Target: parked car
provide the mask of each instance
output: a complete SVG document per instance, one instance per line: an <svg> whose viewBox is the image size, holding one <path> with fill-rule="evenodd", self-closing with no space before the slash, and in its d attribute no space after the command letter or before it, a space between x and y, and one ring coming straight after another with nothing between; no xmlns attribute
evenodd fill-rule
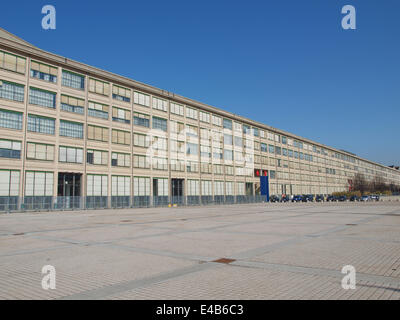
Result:
<svg viewBox="0 0 400 320"><path fill-rule="evenodd" d="M373 200L378 201L380 200L380 197L377 195L371 195L370 197L371 201L375 201Z"/></svg>
<svg viewBox="0 0 400 320"><path fill-rule="evenodd" d="M347 197L344 195L340 196L339 195L338 201L343 202L347 201Z"/></svg>
<svg viewBox="0 0 400 320"><path fill-rule="evenodd" d="M275 195L271 195L269 199L270 202L272 203L279 202L279 198Z"/></svg>
<svg viewBox="0 0 400 320"><path fill-rule="evenodd" d="M338 201L338 197L333 195L329 195L326 200L326 201L331 202Z"/></svg>
<svg viewBox="0 0 400 320"><path fill-rule="evenodd" d="M314 200L314 196L311 194L307 194L309 195L304 195L304 197L305 197L307 202L313 202Z"/></svg>
<svg viewBox="0 0 400 320"><path fill-rule="evenodd" d="M289 202L289 200L290 200L288 196L282 196L281 200L279 201L284 202Z"/></svg>
<svg viewBox="0 0 400 320"><path fill-rule="evenodd" d="M360 197L356 196L358 195L354 195L350 197L350 201L355 202L356 201L360 201Z"/></svg>
<svg viewBox="0 0 400 320"><path fill-rule="evenodd" d="M300 201L304 202L308 202L309 201L307 195L302 195L301 198L302 196L302 200Z"/></svg>
<svg viewBox="0 0 400 320"><path fill-rule="evenodd" d="M301 202L303 197L300 195L295 195L292 200L292 202Z"/></svg>
<svg viewBox="0 0 400 320"><path fill-rule="evenodd" d="M318 202L324 202L325 201L324 196L320 194L321 195L316 195L315 201Z"/></svg>
<svg viewBox="0 0 400 320"><path fill-rule="evenodd" d="M370 196L366 195L364 195L361 197L361 201L370 201Z"/></svg>

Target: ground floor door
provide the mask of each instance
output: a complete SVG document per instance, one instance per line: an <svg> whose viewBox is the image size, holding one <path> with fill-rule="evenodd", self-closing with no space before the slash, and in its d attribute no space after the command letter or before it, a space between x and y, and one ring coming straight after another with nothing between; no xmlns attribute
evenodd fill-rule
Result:
<svg viewBox="0 0 400 320"><path fill-rule="evenodd" d="M172 203L181 203L183 202L184 190L184 179L171 179L171 187Z"/></svg>
<svg viewBox="0 0 400 320"><path fill-rule="evenodd" d="M66 209L74 207L79 207L80 203L82 173L58 173L58 192L57 194L59 198L57 200L57 205L61 207Z"/></svg>
<svg viewBox="0 0 400 320"><path fill-rule="evenodd" d="M246 195L248 196L252 196L253 194L253 183L246 183Z"/></svg>
<svg viewBox="0 0 400 320"><path fill-rule="evenodd" d="M61 197L70 197L81 196L81 180L82 174L78 173L59 173L58 176L58 196Z"/></svg>

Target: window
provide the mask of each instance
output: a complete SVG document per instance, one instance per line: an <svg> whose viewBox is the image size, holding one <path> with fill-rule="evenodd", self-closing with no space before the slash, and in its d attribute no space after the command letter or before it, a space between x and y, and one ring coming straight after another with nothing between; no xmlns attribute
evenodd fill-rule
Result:
<svg viewBox="0 0 400 320"><path fill-rule="evenodd" d="M276 178L276 174L275 170L269 170L269 178L271 179L275 179Z"/></svg>
<svg viewBox="0 0 400 320"><path fill-rule="evenodd" d="M222 150L221 148L217 148L213 147L213 158L216 159L220 159L218 160L222 159Z"/></svg>
<svg viewBox="0 0 400 320"><path fill-rule="evenodd" d="M223 196L224 194L224 182L222 181L214 181L214 195L219 196Z"/></svg>
<svg viewBox="0 0 400 320"><path fill-rule="evenodd" d="M150 126L150 116L145 114L134 112L133 116L134 124L134 125L141 126L149 128Z"/></svg>
<svg viewBox="0 0 400 320"><path fill-rule="evenodd" d="M244 195L242 196L246 195L245 188L245 183L243 182L237 182L236 185L237 195Z"/></svg>
<svg viewBox="0 0 400 320"><path fill-rule="evenodd" d="M19 102L23 102L24 100L24 86L22 85L6 81L1 80L0 83L0 98Z"/></svg>
<svg viewBox="0 0 400 320"><path fill-rule="evenodd" d="M114 85L113 86L113 93L112 95L113 99L129 103L131 100L131 90L129 89Z"/></svg>
<svg viewBox="0 0 400 320"><path fill-rule="evenodd" d="M198 136L198 127L190 125L186 125L186 136L191 137L193 137L197 138Z"/></svg>
<svg viewBox="0 0 400 320"><path fill-rule="evenodd" d="M211 174L212 170L212 166L211 163L210 163L205 162L201 163L201 173L204 173Z"/></svg>
<svg viewBox="0 0 400 320"><path fill-rule="evenodd" d="M113 166L126 167L130 167L130 154L112 152L111 165Z"/></svg>
<svg viewBox="0 0 400 320"><path fill-rule="evenodd" d="M171 152L178 153L184 153L185 151L185 142L183 141L179 141L171 139L170 142Z"/></svg>
<svg viewBox="0 0 400 320"><path fill-rule="evenodd" d="M89 90L90 92L106 96L109 96L110 90L110 85L109 83L98 80L91 78L89 78Z"/></svg>
<svg viewBox="0 0 400 320"><path fill-rule="evenodd" d="M84 109L85 101L82 99L72 97L65 95L61 95L61 104L60 106L61 110L80 114L84 114Z"/></svg>
<svg viewBox="0 0 400 320"><path fill-rule="evenodd" d="M222 126L222 118L214 115L212 115L212 124L216 125L217 126Z"/></svg>
<svg viewBox="0 0 400 320"><path fill-rule="evenodd" d="M88 149L87 152L87 162L88 164L101 165L108 165L108 152L106 151L96 150Z"/></svg>
<svg viewBox="0 0 400 320"><path fill-rule="evenodd" d="M275 153L278 155L281 155L281 147L277 147L276 145L275 149Z"/></svg>
<svg viewBox="0 0 400 320"><path fill-rule="evenodd" d="M199 184L199 180L188 180L187 183L187 195L190 196L199 196L200 194Z"/></svg>
<svg viewBox="0 0 400 320"><path fill-rule="evenodd" d="M200 111L199 114L199 119L201 122L210 123L210 114L206 112Z"/></svg>
<svg viewBox="0 0 400 320"><path fill-rule="evenodd" d="M232 166L225 166L225 174L228 175L234 175L234 167Z"/></svg>
<svg viewBox="0 0 400 320"><path fill-rule="evenodd" d="M267 152L267 144L263 143L260 144L261 150L263 152Z"/></svg>
<svg viewBox="0 0 400 320"><path fill-rule="evenodd" d="M140 105L150 107L150 97L149 95L134 91L134 103Z"/></svg>
<svg viewBox="0 0 400 320"><path fill-rule="evenodd" d="M109 141L109 130L108 128L100 127L92 125L88 125L87 130L88 128L88 138L89 140L93 140L107 142Z"/></svg>
<svg viewBox="0 0 400 320"><path fill-rule="evenodd" d="M153 160L153 169L162 170L166 170L168 169L167 164L167 160L166 158L154 157Z"/></svg>
<svg viewBox="0 0 400 320"><path fill-rule="evenodd" d="M184 130L185 127L183 123L174 121L170 121L170 132L173 133L179 134L180 133Z"/></svg>
<svg viewBox="0 0 400 320"><path fill-rule="evenodd" d="M11 170L0 170L0 196L10 197L11 196L18 196L19 194L19 187L20 173L19 171Z"/></svg>
<svg viewBox="0 0 400 320"><path fill-rule="evenodd" d="M198 118L198 111L195 109L188 107L186 107L186 117L189 118L197 120Z"/></svg>
<svg viewBox="0 0 400 320"><path fill-rule="evenodd" d="M275 147L273 145L269 145L268 147L269 149L269 153L275 153Z"/></svg>
<svg viewBox="0 0 400 320"><path fill-rule="evenodd" d="M238 132L242 132L242 127L241 123L235 122L234 123L234 130Z"/></svg>
<svg viewBox="0 0 400 320"><path fill-rule="evenodd" d="M259 137L259 129L254 127L253 128L253 134L255 137Z"/></svg>
<svg viewBox="0 0 400 320"><path fill-rule="evenodd" d="M54 145L39 144L37 143L28 142L27 145L27 159L43 160L48 161L53 161L54 159Z"/></svg>
<svg viewBox="0 0 400 320"><path fill-rule="evenodd" d="M154 129L158 129L166 132L167 130L167 120L162 118L156 117L153 116L152 121L152 128Z"/></svg>
<svg viewBox="0 0 400 320"><path fill-rule="evenodd" d="M55 133L55 119L48 118L40 116L29 114L28 117L28 131L46 134L54 135Z"/></svg>
<svg viewBox="0 0 400 320"><path fill-rule="evenodd" d="M2 51L0 51L0 68L3 69L16 72L18 73L25 74L26 59L22 57L18 56Z"/></svg>
<svg viewBox="0 0 400 320"><path fill-rule="evenodd" d="M218 164L214 164L213 166L214 170L214 174L219 175L223 175L223 166Z"/></svg>
<svg viewBox="0 0 400 320"><path fill-rule="evenodd" d="M282 144L287 144L287 137L286 136L282 136Z"/></svg>
<svg viewBox="0 0 400 320"><path fill-rule="evenodd" d="M14 141L10 140L0 139L0 158L4 158L19 159L21 158L21 142L19 141Z"/></svg>
<svg viewBox="0 0 400 320"><path fill-rule="evenodd" d="M185 162L184 160L172 159L171 160L171 170L174 171L178 171L182 172L185 171Z"/></svg>
<svg viewBox="0 0 400 320"><path fill-rule="evenodd" d="M150 178L146 177L134 177L133 180L133 188L134 188L133 192L134 196L150 196Z"/></svg>
<svg viewBox="0 0 400 320"><path fill-rule="evenodd" d="M128 176L112 176L112 196L130 196L130 177Z"/></svg>
<svg viewBox="0 0 400 320"><path fill-rule="evenodd" d="M85 86L85 76L81 75L64 70L62 72L62 86L70 87L75 89L84 90Z"/></svg>
<svg viewBox="0 0 400 320"><path fill-rule="evenodd" d="M231 150L225 150L224 148L224 160L228 160L232 161L233 159L233 151Z"/></svg>
<svg viewBox="0 0 400 320"><path fill-rule="evenodd" d="M0 127L5 128L20 130L22 129L22 113L6 110L0 109Z"/></svg>
<svg viewBox="0 0 400 320"><path fill-rule="evenodd" d="M167 150L167 139L162 137L154 136L153 137L152 148L155 150Z"/></svg>
<svg viewBox="0 0 400 320"><path fill-rule="evenodd" d="M90 116L104 119L108 119L109 106L100 103L92 102L94 101L89 101L88 106L88 116Z"/></svg>
<svg viewBox="0 0 400 320"><path fill-rule="evenodd" d="M148 156L144 155L136 155L136 153L133 157L133 166L134 168L138 168L149 169L150 167L150 159Z"/></svg>
<svg viewBox="0 0 400 320"><path fill-rule="evenodd" d="M157 109L158 110L167 112L168 107L168 103L167 101L153 96L152 101L152 105L153 109Z"/></svg>
<svg viewBox="0 0 400 320"><path fill-rule="evenodd" d="M202 158L211 158L211 147L209 146L201 145L200 148L200 154Z"/></svg>
<svg viewBox="0 0 400 320"><path fill-rule="evenodd" d="M236 137L235 135L234 140L234 145L237 147L243 147L243 139L240 137Z"/></svg>
<svg viewBox="0 0 400 320"><path fill-rule="evenodd" d="M226 195L230 195L230 196L234 195L234 190L233 192L234 187L234 183L232 182L227 182L225 183L226 191Z"/></svg>
<svg viewBox="0 0 400 320"><path fill-rule="evenodd" d="M144 134L134 133L134 135L133 142L134 146L143 147L149 147L150 141L149 137L148 136Z"/></svg>
<svg viewBox="0 0 400 320"><path fill-rule="evenodd" d="M53 172L45 172L31 171L27 171L26 173L25 192L25 196L53 196L53 180L54 176Z"/></svg>
<svg viewBox="0 0 400 320"><path fill-rule="evenodd" d="M35 88L31 87L30 88L29 99L29 103L33 105L36 105L51 108L55 108L56 106L56 93Z"/></svg>
<svg viewBox="0 0 400 320"><path fill-rule="evenodd" d="M250 134L250 126L248 125L243 124L243 133L246 134Z"/></svg>
<svg viewBox="0 0 400 320"><path fill-rule="evenodd" d="M233 139L232 135L224 134L224 145L233 145Z"/></svg>
<svg viewBox="0 0 400 320"><path fill-rule="evenodd" d="M186 146L186 154L189 155L198 155L198 145L193 143L187 143Z"/></svg>
<svg viewBox="0 0 400 320"><path fill-rule="evenodd" d="M187 172L197 172L199 171L198 162L192 161L187 161L186 168L187 168Z"/></svg>
<svg viewBox="0 0 400 320"><path fill-rule="evenodd" d="M81 123L72 122L70 121L60 120L60 136L75 138L83 139L83 124Z"/></svg>
<svg viewBox="0 0 400 320"><path fill-rule="evenodd" d="M223 128L227 129L232 130L233 126L232 124L232 120L226 119L224 117L223 122Z"/></svg>
<svg viewBox="0 0 400 320"><path fill-rule="evenodd" d="M154 178L153 181L153 192L154 196L168 196L168 179L156 178Z"/></svg>
<svg viewBox="0 0 400 320"><path fill-rule="evenodd" d="M115 107L113 107L112 112L112 120L114 121L123 123L130 124L130 111L123 109Z"/></svg>
<svg viewBox="0 0 400 320"><path fill-rule="evenodd" d="M183 105L178 104L171 102L170 105L170 112L177 115L184 116L184 109Z"/></svg>
<svg viewBox="0 0 400 320"><path fill-rule="evenodd" d="M83 163L83 149L79 148L71 147L60 146L59 149L59 162L74 163Z"/></svg>
<svg viewBox="0 0 400 320"><path fill-rule="evenodd" d="M119 144L130 145L130 132L113 129L112 130L112 143Z"/></svg>
<svg viewBox="0 0 400 320"><path fill-rule="evenodd" d="M43 80L48 82L57 83L58 68L49 65L34 61L31 62L30 77L38 79Z"/></svg>
<svg viewBox="0 0 400 320"><path fill-rule="evenodd" d="M108 196L108 176L106 175L96 175L88 174L87 177L87 196Z"/></svg>
<svg viewBox="0 0 400 320"><path fill-rule="evenodd" d="M201 180L201 192L202 196L211 196L213 195L212 188L212 181Z"/></svg>

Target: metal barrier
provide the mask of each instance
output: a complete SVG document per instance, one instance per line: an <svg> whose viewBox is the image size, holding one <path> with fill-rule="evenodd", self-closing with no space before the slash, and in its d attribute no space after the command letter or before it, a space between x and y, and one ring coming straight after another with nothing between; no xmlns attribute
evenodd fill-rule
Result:
<svg viewBox="0 0 400 320"><path fill-rule="evenodd" d="M132 197L128 196L115 196L109 197L97 196L75 197L50 197L44 196L22 197L0 197L0 212L50 211L86 210L95 209L141 208L150 207L166 207L170 205L185 206L197 206L233 204L259 203L266 202L265 196L231 196L226 196L136 196Z"/></svg>

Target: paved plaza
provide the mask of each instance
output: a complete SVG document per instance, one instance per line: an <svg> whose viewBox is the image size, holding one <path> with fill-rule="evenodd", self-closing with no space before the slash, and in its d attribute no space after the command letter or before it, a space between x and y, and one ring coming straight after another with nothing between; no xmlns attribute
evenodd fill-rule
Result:
<svg viewBox="0 0 400 320"><path fill-rule="evenodd" d="M400 299L400 203L381 202L377 203L337 203L263 204L199 207L131 209L64 212L0 214L0 299L377 299ZM341 283L344 276L341 271L346 264L356 268L356 290L343 290ZM54 266L56 271L56 290L42 289L42 268L46 265Z"/></svg>

